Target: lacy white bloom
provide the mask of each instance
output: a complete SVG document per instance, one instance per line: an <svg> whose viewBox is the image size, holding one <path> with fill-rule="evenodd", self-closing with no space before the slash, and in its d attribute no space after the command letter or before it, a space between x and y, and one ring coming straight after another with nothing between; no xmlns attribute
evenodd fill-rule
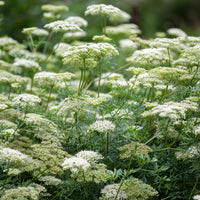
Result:
<svg viewBox="0 0 200 200"><path fill-rule="evenodd" d="M49 32L44 29L38 28L36 28L32 33L32 35L41 36L48 36L49 34Z"/></svg>
<svg viewBox="0 0 200 200"><path fill-rule="evenodd" d="M112 39L104 35L95 35L95 37L94 35L92 39L95 41L100 42L110 42Z"/></svg>
<svg viewBox="0 0 200 200"><path fill-rule="evenodd" d="M65 43L58 43L60 44L56 44L54 47L56 55L61 56L71 47L73 47L69 44Z"/></svg>
<svg viewBox="0 0 200 200"><path fill-rule="evenodd" d="M64 59L63 60L65 64L70 63L74 65L80 64L80 61L84 60L82 59L94 58L98 59L104 57L110 57L114 55L118 55L119 54L115 47L108 43L89 43L85 45L83 45L75 46L68 49L68 51L63 54Z"/></svg>
<svg viewBox="0 0 200 200"><path fill-rule="evenodd" d="M72 39L77 38L75 39L79 38L84 37L86 36L86 32L82 30L81 31L75 32L68 32L64 34L64 38L67 39Z"/></svg>
<svg viewBox="0 0 200 200"><path fill-rule="evenodd" d="M43 11L56 13L60 12L65 11L65 12L69 10L69 8L67 6L63 5L59 5L45 4L44 6L43 4L41 8Z"/></svg>
<svg viewBox="0 0 200 200"><path fill-rule="evenodd" d="M134 24L121 24L123 25L113 26L107 26L106 29L106 33L110 35L116 36L120 35L127 36L135 35L133 36L140 34L141 32L138 28L138 26Z"/></svg>
<svg viewBox="0 0 200 200"><path fill-rule="evenodd" d="M127 52L128 50L128 52L132 51L132 52L136 50L138 48L138 44L137 43L132 41L133 40L128 39L124 39L119 41L120 47L121 50L125 52Z"/></svg>
<svg viewBox="0 0 200 200"><path fill-rule="evenodd" d="M111 5L99 4L94 5L88 6L86 12L85 10L85 15L101 15L110 16L120 14L121 10L118 8Z"/></svg>
<svg viewBox="0 0 200 200"><path fill-rule="evenodd" d="M59 21L55 21L45 25L44 27L48 29L53 31L54 32L63 32L61 33L70 32L81 31L80 27L78 25L71 23L61 20L57 20Z"/></svg>
<svg viewBox="0 0 200 200"><path fill-rule="evenodd" d="M22 58L15 58L15 59L14 65L17 66L22 66L28 69L32 69L33 71L40 70L41 70L41 68L38 63L33 60L29 60Z"/></svg>
<svg viewBox="0 0 200 200"><path fill-rule="evenodd" d="M74 156L70 158L66 158L62 164L62 166L64 170L67 169L71 169L69 170L73 173L78 173L80 171L84 171L85 173L90 166L90 163L86 160L82 158L79 158Z"/></svg>
<svg viewBox="0 0 200 200"><path fill-rule="evenodd" d="M131 19L131 15L130 15L124 11L120 10L120 12L116 14L114 14L110 16L109 15L109 20L113 22L117 22L122 23L127 22Z"/></svg>
<svg viewBox="0 0 200 200"><path fill-rule="evenodd" d="M196 195L192 198L195 200L200 200L200 195Z"/></svg>
<svg viewBox="0 0 200 200"><path fill-rule="evenodd" d="M114 125L111 121L105 120L101 121L97 121L90 125L88 129L89 129L90 132L95 132L102 133L113 132L115 129L115 123Z"/></svg>
<svg viewBox="0 0 200 200"><path fill-rule="evenodd" d="M52 176L48 175L50 176L43 176L39 177L39 179L37 180L44 182L45 185L58 185L62 182L61 179L55 178L57 177Z"/></svg>
<svg viewBox="0 0 200 200"><path fill-rule="evenodd" d="M195 133L196 137L198 135L200 135L200 126L199 126L195 129Z"/></svg>
<svg viewBox="0 0 200 200"><path fill-rule="evenodd" d="M2 103L0 103L0 110L5 110L8 106L6 104ZM1 79L1 76L0 78ZM1 83L1 80L0 81Z"/></svg>
<svg viewBox="0 0 200 200"><path fill-rule="evenodd" d="M13 101L13 105L18 106L22 108L33 107L37 105L37 104L41 102L41 100L38 96L30 94L21 94L17 96L18 97L13 98L12 103Z"/></svg>
<svg viewBox="0 0 200 200"><path fill-rule="evenodd" d="M167 49L163 48L150 48L148 49L136 50L131 57L127 58L127 61L136 64L134 65L145 66L151 66L164 65L169 63L169 57L167 51Z"/></svg>
<svg viewBox="0 0 200 200"><path fill-rule="evenodd" d="M101 104L106 101L106 99L101 97L99 98L88 98L87 97L86 102L91 105L97 106Z"/></svg>
<svg viewBox="0 0 200 200"><path fill-rule="evenodd" d="M22 153L20 151L9 148L5 148L7 147L3 148L0 148L0 157L1 161L6 162L16 163L20 163L25 164L26 162L31 160L31 158L29 156Z"/></svg>
<svg viewBox="0 0 200 200"><path fill-rule="evenodd" d="M103 159L103 156L100 154L96 152L92 151L83 150L81 151L76 154L76 157L85 159L86 160L90 163L94 163L98 161L99 160Z"/></svg>
<svg viewBox="0 0 200 200"><path fill-rule="evenodd" d="M31 33L37 29L36 27L30 27L28 28L23 28L22 33L30 35L31 34L33 34Z"/></svg>
<svg viewBox="0 0 200 200"><path fill-rule="evenodd" d="M77 16L70 16L72 17L68 17L68 18L64 20L70 23L78 25L79 27L83 27L81 26L86 27L87 27L88 23L86 20L81 17Z"/></svg>
<svg viewBox="0 0 200 200"><path fill-rule="evenodd" d="M175 51L180 52L181 50L186 48L186 46L179 41L181 40L174 38L176 39L162 38L158 38L154 39L154 40L150 42L150 47L155 48L164 48L171 49Z"/></svg>
<svg viewBox="0 0 200 200"><path fill-rule="evenodd" d="M172 35L170 36L181 37L186 37L187 35L184 31L179 28L171 28L167 30L167 34Z"/></svg>
<svg viewBox="0 0 200 200"><path fill-rule="evenodd" d="M43 72L36 73L34 77L34 83L35 81L38 85L46 87L50 87L54 86L57 82L61 82L65 81L70 80L73 75L73 74L68 72L62 73L46 72L43 71Z"/></svg>
<svg viewBox="0 0 200 200"><path fill-rule="evenodd" d="M114 200L116 195L117 195L117 194L119 187L120 184L112 184L105 186L101 191L102 198L101 196L100 199L101 200ZM128 197L124 191L120 190L116 199L117 200L123 200L128 199Z"/></svg>

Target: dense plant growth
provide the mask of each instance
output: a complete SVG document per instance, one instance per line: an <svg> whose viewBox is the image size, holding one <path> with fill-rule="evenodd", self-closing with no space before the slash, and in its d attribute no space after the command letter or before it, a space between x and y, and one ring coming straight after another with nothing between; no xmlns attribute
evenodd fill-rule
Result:
<svg viewBox="0 0 200 200"><path fill-rule="evenodd" d="M123 200L168 199L172 200L195 199L200 199L200 120L199 116L200 90L200 61L200 37L187 36L185 32L179 29L171 28L165 33L157 33L157 38L148 40L139 38L141 32L137 25L129 23L131 16L127 13L111 5L100 4L88 6L85 12L85 19L78 16L69 16L63 19L63 13L67 13L69 9L66 5L52 5L48 4L41 7L46 24L42 28L34 27L25 27L22 31L28 38L22 44L8 36L0 36L0 161L0 200L52 200L56 199L69 200L98 200ZM94 35L91 41L86 40L88 22L91 18L99 23L102 32L98 35ZM0 5L3 6L4 2L0 0Z"/></svg>

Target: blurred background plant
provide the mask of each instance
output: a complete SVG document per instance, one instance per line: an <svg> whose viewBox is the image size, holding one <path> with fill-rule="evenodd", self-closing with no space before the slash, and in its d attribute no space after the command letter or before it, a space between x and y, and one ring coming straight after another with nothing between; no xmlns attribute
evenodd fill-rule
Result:
<svg viewBox="0 0 200 200"><path fill-rule="evenodd" d="M123 0L119 1L113 0L62 0L58 1L48 0L42 0L44 1L36 0L32 1L26 0L10 0L6 1L4 6L0 8L1 12L5 19L0 21L1 25L0 31L1 35L8 35L21 42L25 37L21 32L24 27L30 27L34 26L41 27L44 25L45 21L40 20L42 16L41 4L60 4L64 3L71 8L66 14L66 17L76 15L84 17L84 11L88 5L102 3L107 4L111 4L131 14L132 18L132 22L138 25L142 31L142 37L147 38L154 37L156 32L166 31L168 28L175 27L183 29L188 35L192 35L197 36L199 32L200 28L200 15L199 11L200 5L200 1L198 0L128 0ZM87 37L94 35L99 31L100 33L100 28L92 16L87 17L90 25L88 28L89 35Z"/></svg>

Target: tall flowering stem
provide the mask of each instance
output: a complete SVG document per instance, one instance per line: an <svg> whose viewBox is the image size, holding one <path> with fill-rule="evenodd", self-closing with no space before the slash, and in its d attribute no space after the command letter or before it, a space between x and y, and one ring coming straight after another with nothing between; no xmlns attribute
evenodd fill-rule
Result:
<svg viewBox="0 0 200 200"><path fill-rule="evenodd" d="M99 75L98 88L98 98L99 96L100 84L101 80L102 68L102 60L100 57L99 62Z"/></svg>

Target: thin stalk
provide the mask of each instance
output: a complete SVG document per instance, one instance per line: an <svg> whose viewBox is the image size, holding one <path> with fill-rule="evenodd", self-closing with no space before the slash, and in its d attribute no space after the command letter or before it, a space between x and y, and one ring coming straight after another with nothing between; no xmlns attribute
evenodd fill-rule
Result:
<svg viewBox="0 0 200 200"><path fill-rule="evenodd" d="M85 58L83 58L83 78L81 86L81 92L84 87L85 83L86 71L86 67Z"/></svg>
<svg viewBox="0 0 200 200"><path fill-rule="evenodd" d="M46 106L45 111L47 110L50 99L54 85L51 85L49 95L48 97Z"/></svg>
<svg viewBox="0 0 200 200"><path fill-rule="evenodd" d="M34 44L33 39L31 34L28 34L29 38L31 42L31 49L33 52L37 52L36 51Z"/></svg>
<svg viewBox="0 0 200 200"><path fill-rule="evenodd" d="M40 172L35 176L26 184L24 185L26 186L30 185L34 180L45 172L48 168L45 168L44 170Z"/></svg>
<svg viewBox="0 0 200 200"><path fill-rule="evenodd" d="M128 169L126 173L122 179L122 180L119 187L116 195L114 199L115 200L116 200L122 186L125 180L129 174L131 166L132 160L135 154L135 152L137 148L137 146L136 146L134 151L133 152L131 156L131 158L129 162Z"/></svg>
<svg viewBox="0 0 200 200"><path fill-rule="evenodd" d="M60 44L63 38L64 34L65 33L62 33L58 43L57 44L56 48L53 48L51 52L49 53L45 59L40 62L40 64L41 64L48 60L49 57L56 51Z"/></svg>
<svg viewBox="0 0 200 200"><path fill-rule="evenodd" d="M102 69L102 61L103 60L99 59L99 75L98 88L98 98L99 96L99 92L101 79L101 75L102 71L101 73Z"/></svg>
<svg viewBox="0 0 200 200"><path fill-rule="evenodd" d="M48 43L53 35L53 32L52 31L50 32L45 45L43 50L43 54L46 54Z"/></svg>
<svg viewBox="0 0 200 200"><path fill-rule="evenodd" d="M170 49L168 47L167 49L169 61L169 66L171 67L172 66L171 62Z"/></svg>
<svg viewBox="0 0 200 200"><path fill-rule="evenodd" d="M106 150L106 158L108 156L109 144L109 132L107 132L107 137Z"/></svg>
<svg viewBox="0 0 200 200"><path fill-rule="evenodd" d="M79 85L77 93L78 97L80 94L81 88L83 76L83 70L81 68L81 75L79 83Z"/></svg>

